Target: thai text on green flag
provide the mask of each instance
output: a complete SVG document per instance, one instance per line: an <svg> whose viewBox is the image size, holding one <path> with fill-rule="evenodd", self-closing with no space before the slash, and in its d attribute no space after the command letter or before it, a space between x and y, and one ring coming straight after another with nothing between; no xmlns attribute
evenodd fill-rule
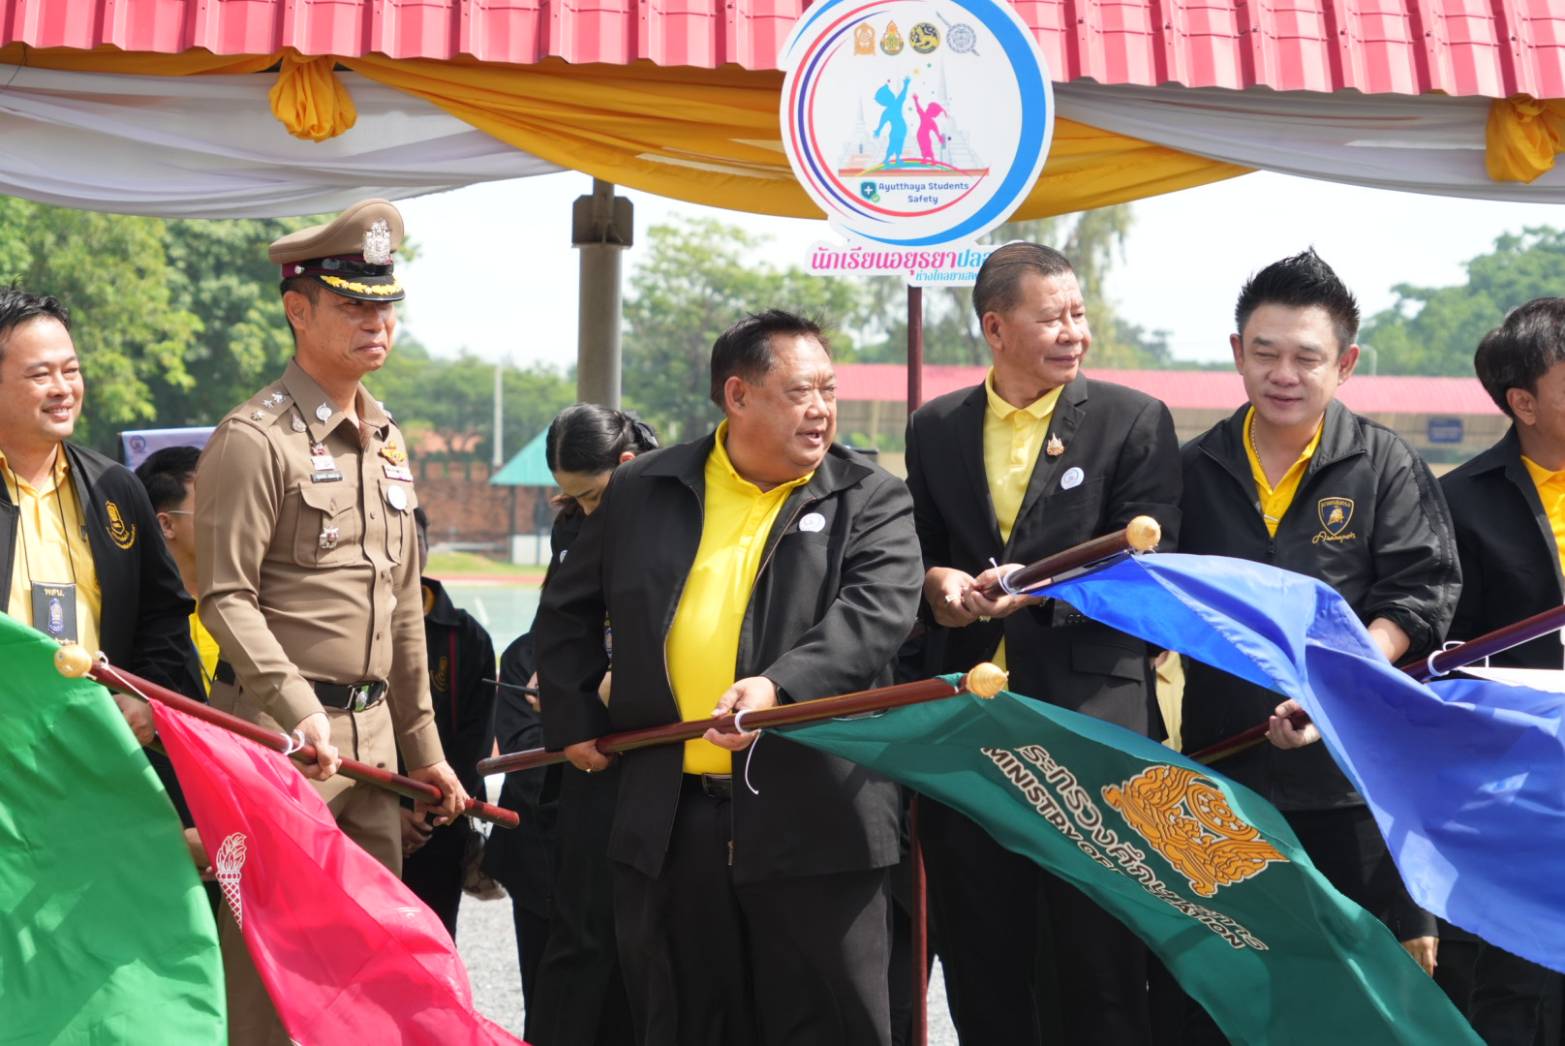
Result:
<svg viewBox="0 0 1565 1046"><path fill-rule="evenodd" d="M55 642L0 614L0 738L0 972L0 1044L154 1043L207 1045L226 1041L224 986L213 915L171 803L107 691L92 681L64 679L52 665Z"/></svg>
<svg viewBox="0 0 1565 1046"><path fill-rule="evenodd" d="M1232 1040L1246 1042L1479 1043L1464 1019L1378 920L1337 892L1311 864L1282 815L1258 795L1156 743L1110 723L1004 692L988 701L965 695L861 717L779 729L786 737L870 767L971 817L1004 845L1080 888L1139 935ZM756 785L764 790L764 743L751 760Z"/></svg>

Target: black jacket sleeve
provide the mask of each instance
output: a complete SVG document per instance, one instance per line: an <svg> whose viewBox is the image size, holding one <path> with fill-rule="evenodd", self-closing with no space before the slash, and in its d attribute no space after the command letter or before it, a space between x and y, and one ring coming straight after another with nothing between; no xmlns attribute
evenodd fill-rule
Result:
<svg viewBox="0 0 1565 1046"><path fill-rule="evenodd" d="M479 795L480 783L476 765L479 760L488 756L492 747L496 688L494 683L496 664L492 641L488 633L471 615L464 612L461 632L457 635L458 655L453 671L459 673L454 681L458 695L453 736L446 750L447 759L470 794Z"/></svg>
<svg viewBox="0 0 1565 1046"><path fill-rule="evenodd" d="M493 733L503 755L540 747L543 743L543 726L539 715L521 692L513 688L527 685L536 670L532 633L517 637L502 655L499 680L503 684L494 700ZM519 804L517 808L535 812L540 801L546 774L546 767L507 774L505 790L507 801Z"/></svg>
<svg viewBox="0 0 1565 1046"><path fill-rule="evenodd" d="M140 535L140 588L133 651L126 666L131 672L197 700L205 700L198 657L191 639L189 619L196 606L184 588L176 566L163 542L157 517L140 483L132 478L123 495ZM122 608L105 608L106 612L122 612Z"/></svg>
<svg viewBox="0 0 1565 1046"><path fill-rule="evenodd" d="M819 621L761 673L794 699L825 697L862 688L866 666L887 666L910 631L921 595L923 570L913 518L913 504L906 485L888 474L879 473L865 482L875 485L855 517L836 598Z"/></svg>
<svg viewBox="0 0 1565 1046"><path fill-rule="evenodd" d="M605 544L618 473L610 479L599 508L587 516L565 559L557 565L543 591L533 633L540 680L543 734L546 746L555 751L609 732L609 715L596 690L609 665L604 643L606 597L611 581L606 567Z"/></svg>
<svg viewBox="0 0 1565 1046"><path fill-rule="evenodd" d="M1104 502L1113 509L1108 533L1123 528L1134 516L1152 516L1161 526L1160 552L1176 551L1181 522L1182 472L1179 445L1171 415L1166 405L1157 400L1149 400L1133 421L1119 453L1113 475L1113 485Z"/></svg>
<svg viewBox="0 0 1565 1046"><path fill-rule="evenodd" d="M1399 442L1390 448L1386 465L1380 470L1377 502L1384 517L1376 521L1372 538L1372 559L1376 566L1376 579L1361 606L1364 622L1386 617L1410 636L1409 656L1425 655L1443 641L1455 615L1462 576L1457 554L1453 525L1444 496L1427 466Z"/></svg>

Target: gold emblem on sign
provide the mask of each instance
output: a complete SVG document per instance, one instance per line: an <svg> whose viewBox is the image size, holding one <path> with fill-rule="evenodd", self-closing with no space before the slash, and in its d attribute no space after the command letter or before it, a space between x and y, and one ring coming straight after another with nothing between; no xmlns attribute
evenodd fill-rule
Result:
<svg viewBox="0 0 1565 1046"><path fill-rule="evenodd" d="M898 55L903 49L904 43L900 32L894 21L888 23L882 34L880 45L882 51L887 55Z"/></svg>
<svg viewBox="0 0 1565 1046"><path fill-rule="evenodd" d="M1212 898L1220 888L1237 884L1260 874L1270 862L1287 862L1287 858L1260 836L1260 831L1239 817L1214 783L1193 770L1167 764L1152 766L1119 785L1104 786L1102 796L1147 843L1187 880L1196 894Z"/></svg>
<svg viewBox="0 0 1565 1046"><path fill-rule="evenodd" d="M875 45L875 32L872 26L866 23L859 26L854 32L854 54L859 55L870 55L874 53Z"/></svg>
<svg viewBox="0 0 1565 1046"><path fill-rule="evenodd" d="M379 454L393 465L402 465L408 460L406 452L398 444L388 443L381 447Z"/></svg>
<svg viewBox="0 0 1565 1046"><path fill-rule="evenodd" d="M105 507L109 522L107 529L110 537L114 544L121 549L128 550L134 545L136 534L136 528L134 524L127 525L117 504L113 500L105 502Z"/></svg>

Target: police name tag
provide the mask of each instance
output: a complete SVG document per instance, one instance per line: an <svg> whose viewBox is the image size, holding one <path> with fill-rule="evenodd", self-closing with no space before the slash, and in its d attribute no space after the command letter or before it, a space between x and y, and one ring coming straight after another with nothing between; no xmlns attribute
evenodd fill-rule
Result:
<svg viewBox="0 0 1565 1046"><path fill-rule="evenodd" d="M317 471L333 471L336 467L334 457L329 454L312 454L311 459L312 467Z"/></svg>
<svg viewBox="0 0 1565 1046"><path fill-rule="evenodd" d="M385 476L390 479L406 482L413 482L413 477L408 467L404 465L396 465L385 462L383 469Z"/></svg>
<svg viewBox="0 0 1565 1046"><path fill-rule="evenodd" d="M311 479L312 483L337 482L343 480L343 475L340 471L334 470L328 470L324 471L318 471L312 474Z"/></svg>

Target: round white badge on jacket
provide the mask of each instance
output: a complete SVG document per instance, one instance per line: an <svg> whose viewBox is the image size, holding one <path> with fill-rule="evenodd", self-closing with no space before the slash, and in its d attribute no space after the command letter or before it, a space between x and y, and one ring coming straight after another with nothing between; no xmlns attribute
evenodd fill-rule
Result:
<svg viewBox="0 0 1565 1046"><path fill-rule="evenodd" d="M1072 489L1081 484L1084 478L1084 471L1079 467L1072 467L1066 471L1062 477L1060 485L1062 490L1067 490Z"/></svg>
<svg viewBox="0 0 1565 1046"><path fill-rule="evenodd" d="M807 514L799 520L798 529L802 532L810 533L822 531L825 526L825 519L822 514L813 512Z"/></svg>
<svg viewBox="0 0 1565 1046"><path fill-rule="evenodd" d="M392 508L399 512L405 511L407 504L407 498L405 490L399 486L389 486L384 493L388 503Z"/></svg>

